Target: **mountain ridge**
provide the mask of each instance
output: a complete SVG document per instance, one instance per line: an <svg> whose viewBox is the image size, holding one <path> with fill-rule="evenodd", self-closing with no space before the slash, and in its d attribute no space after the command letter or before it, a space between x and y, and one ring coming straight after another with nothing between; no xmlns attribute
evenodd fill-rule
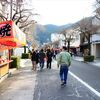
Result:
<svg viewBox="0 0 100 100"><path fill-rule="evenodd" d="M37 41L41 42L39 43L42 44L48 42L52 41L51 40L51 35L52 33L56 33L62 30L71 26L73 24L67 24L59 26L57 25L52 24L48 24L46 25L41 25L45 28L44 29L43 31L39 30L39 29L38 25L36 29L37 35Z"/></svg>

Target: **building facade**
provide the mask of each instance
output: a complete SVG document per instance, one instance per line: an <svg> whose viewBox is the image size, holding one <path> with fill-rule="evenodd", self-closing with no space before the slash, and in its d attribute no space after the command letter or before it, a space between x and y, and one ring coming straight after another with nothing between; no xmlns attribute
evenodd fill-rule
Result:
<svg viewBox="0 0 100 100"><path fill-rule="evenodd" d="M100 56L100 51L99 53L100 47L100 28L97 26L100 26L100 20L96 19L98 18L93 18L92 23L94 25L98 27L96 31L95 29L95 33L91 34L90 37L90 55L94 55L96 57L94 58L99 58ZM89 44L87 39L84 35L84 34L81 33L80 36L80 52L82 52L84 54L85 51L89 49Z"/></svg>
<svg viewBox="0 0 100 100"><path fill-rule="evenodd" d="M97 58L100 58L100 33L98 34L94 34L91 39L92 40L91 47L91 55L93 55Z"/></svg>

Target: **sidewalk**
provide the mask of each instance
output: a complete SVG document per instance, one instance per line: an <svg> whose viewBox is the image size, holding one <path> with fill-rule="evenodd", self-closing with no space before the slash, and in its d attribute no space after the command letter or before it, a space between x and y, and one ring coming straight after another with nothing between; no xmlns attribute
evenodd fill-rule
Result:
<svg viewBox="0 0 100 100"><path fill-rule="evenodd" d="M20 69L15 71L5 80L0 84L0 100L33 100L33 97L35 85L36 77L36 73L33 74L32 70L31 69L31 61L29 60L22 61L24 60L21 61L26 63L23 63Z"/></svg>
<svg viewBox="0 0 100 100"><path fill-rule="evenodd" d="M88 64L93 65L99 67L100 67L100 58L96 59L95 58L94 62L87 62ZM82 61L83 63L83 60L84 62L83 57L79 57L77 56L72 58L73 60Z"/></svg>

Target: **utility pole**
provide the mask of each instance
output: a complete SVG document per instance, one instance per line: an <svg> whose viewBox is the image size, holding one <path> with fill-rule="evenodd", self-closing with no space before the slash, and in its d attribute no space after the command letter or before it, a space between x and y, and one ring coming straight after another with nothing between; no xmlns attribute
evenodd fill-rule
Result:
<svg viewBox="0 0 100 100"><path fill-rule="evenodd" d="M10 0L10 20L12 20L12 6L13 0ZM11 56L12 50L10 50L12 49L8 50L9 54L9 60L11 60ZM11 66L10 63L9 66Z"/></svg>
<svg viewBox="0 0 100 100"><path fill-rule="evenodd" d="M10 20L12 20L12 8L13 0L10 0Z"/></svg>

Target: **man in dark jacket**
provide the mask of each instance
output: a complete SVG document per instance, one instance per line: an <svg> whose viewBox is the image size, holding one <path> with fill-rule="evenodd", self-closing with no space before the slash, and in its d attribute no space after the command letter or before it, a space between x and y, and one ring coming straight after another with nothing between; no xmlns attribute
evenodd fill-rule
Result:
<svg viewBox="0 0 100 100"><path fill-rule="evenodd" d="M44 66L45 53L44 52L42 48L39 53L39 57L40 69L42 70Z"/></svg>
<svg viewBox="0 0 100 100"><path fill-rule="evenodd" d="M51 69L51 65L53 54L50 49L47 49L47 54L46 52L47 60L47 68Z"/></svg>
<svg viewBox="0 0 100 100"><path fill-rule="evenodd" d="M35 71L36 69L36 62L37 58L36 53L34 49L32 49L31 57L32 65L33 68L31 69Z"/></svg>

